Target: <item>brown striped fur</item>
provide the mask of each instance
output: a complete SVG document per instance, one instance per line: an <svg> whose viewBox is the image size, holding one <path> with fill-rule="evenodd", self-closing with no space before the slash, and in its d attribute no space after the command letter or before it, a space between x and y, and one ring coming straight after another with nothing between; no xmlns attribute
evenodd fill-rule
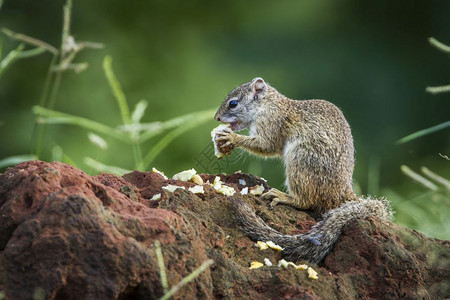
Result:
<svg viewBox="0 0 450 300"><path fill-rule="evenodd" d="M218 134L216 140L221 142L222 147L233 146L242 148L252 153L262 156L278 156L284 161L288 194L273 188L261 196L264 200L272 199L271 206L282 203L305 209L328 213L324 215L324 220L318 223L311 232L303 236L285 236L268 227L243 201L236 198L232 201L236 216L242 230L255 240L271 240L286 248L285 252L288 257L318 262L327 254L339 236L343 226L351 219L372 216L379 216L384 220L390 219L391 212L385 201L374 199L359 199L352 189L352 180L354 165L354 147L350 127L340 109L330 102L323 100L294 100L287 98L260 78L256 78L236 88L229 93L215 115L217 121L231 124L231 129ZM245 128L249 128L249 136L234 133Z"/></svg>

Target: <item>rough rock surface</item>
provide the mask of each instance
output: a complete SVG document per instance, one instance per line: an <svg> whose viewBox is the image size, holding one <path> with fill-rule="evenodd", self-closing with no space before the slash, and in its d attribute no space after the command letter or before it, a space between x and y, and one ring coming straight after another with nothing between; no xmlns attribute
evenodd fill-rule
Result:
<svg viewBox="0 0 450 300"><path fill-rule="evenodd" d="M204 184L205 194L196 194L179 189L172 193L161 189L164 185L173 184L189 187L195 183L167 180L157 173L134 172L120 177L105 173L92 177L73 167L62 163L34 161L20 164L0 175L0 291L6 299L31 299L35 294L47 299L156 299L164 295L153 244L156 238L161 242L169 285L173 286L208 259L212 259L216 262L197 278L183 287L173 298L180 299L244 298L249 299L442 299L450 298L450 242L427 237L415 231L393 224L380 224L376 219L360 220L347 225L333 250L319 266L311 266L318 272L319 280L309 279L306 271L265 266L258 269L247 269L252 260L263 261L267 256L275 266L282 254L271 249L261 251L237 228L230 210L228 197L218 193L209 185ZM291 234L307 231L315 222L312 216L287 206L279 206L272 210L257 195L240 196L238 192L234 197L244 197L267 223L279 231ZM220 178L238 191L243 188L238 179L244 179L248 187L260 184L268 187L260 178L249 175L238 173ZM204 174L203 180L212 182L215 176ZM163 196L157 201L150 198L159 192Z"/></svg>

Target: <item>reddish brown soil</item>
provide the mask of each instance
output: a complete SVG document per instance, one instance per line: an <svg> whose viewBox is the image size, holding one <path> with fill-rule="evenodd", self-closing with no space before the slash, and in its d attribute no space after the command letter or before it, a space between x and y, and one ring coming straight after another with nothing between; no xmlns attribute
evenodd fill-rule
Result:
<svg viewBox="0 0 450 300"><path fill-rule="evenodd" d="M271 267L249 270L249 263L254 260L262 261L267 256L275 265L282 253L270 250L261 251L237 228L229 207L229 198L218 193L209 185L204 186L205 194L193 194L185 190L176 190L173 194L160 188L170 183L190 187L193 183L165 179L156 173L133 172L122 177L106 174L92 177L73 167L59 162L48 163L36 161L19 164L0 175L0 291L6 299L32 299L33 295L42 294L48 299L157 299L163 295L153 243L157 239L161 242L169 285L173 286L208 259L214 259L214 265L180 290L174 299L212 299L217 298L242 299L444 299L450 297L450 242L427 237L415 231L393 224L381 224L376 219L360 220L346 226L338 242L320 266L313 266L319 274L319 280L309 279L306 271ZM288 206L279 206L272 210L257 196L241 196L237 193L234 197L243 197L269 225L284 233L295 234L309 230L315 222L312 216ZM244 179L249 187L262 183L265 188L270 188L259 178L246 174L238 173L220 177L237 191L243 188L238 179ZM213 181L214 175L202 174L204 181ZM163 194L157 202L150 199L157 193Z"/></svg>

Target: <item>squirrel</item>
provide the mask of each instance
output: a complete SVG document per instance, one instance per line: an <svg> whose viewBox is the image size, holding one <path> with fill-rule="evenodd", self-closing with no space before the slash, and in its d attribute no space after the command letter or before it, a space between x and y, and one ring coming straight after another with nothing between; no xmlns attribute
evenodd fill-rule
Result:
<svg viewBox="0 0 450 300"><path fill-rule="evenodd" d="M287 194L273 188L261 196L263 200L272 200L269 206L273 207L279 203L290 205L303 210L311 210L323 213L322 218L308 233L291 236L282 234L271 228L244 202L238 198L231 198L235 217L241 229L253 240L272 241L282 246L284 256L294 261L305 260L317 264L326 256L340 236L343 226L353 219L374 216L385 222L391 220L393 214L386 199L360 198L353 192L352 182L354 163L354 152L353 139L349 125L342 112L336 105L324 100L292 100L281 94L258 76L251 81L243 84L231 91L224 100L214 117L216 121L229 124L230 128L217 132L215 141L223 152L239 147L257 155L268 157L281 157L285 166ZM246 128L250 129L248 136L235 133Z"/></svg>

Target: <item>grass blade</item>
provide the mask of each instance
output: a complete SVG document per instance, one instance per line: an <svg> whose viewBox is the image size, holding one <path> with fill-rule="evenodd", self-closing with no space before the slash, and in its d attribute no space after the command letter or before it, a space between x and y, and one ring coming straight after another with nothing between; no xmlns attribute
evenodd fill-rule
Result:
<svg viewBox="0 0 450 300"><path fill-rule="evenodd" d="M145 100L140 100L136 105L131 117L131 119L133 124L138 124L143 116L148 106L148 102Z"/></svg>
<svg viewBox="0 0 450 300"><path fill-rule="evenodd" d="M17 156L11 156L0 160L0 168L2 168L15 165L23 162L28 161L36 160L38 158L34 155L19 155Z"/></svg>
<svg viewBox="0 0 450 300"><path fill-rule="evenodd" d="M2 32L6 35L13 39L14 39L39 47L43 48L50 52L54 54L58 54L58 50L54 47L47 43L41 40L34 38L28 36L23 34L14 32L6 28L2 28Z"/></svg>
<svg viewBox="0 0 450 300"><path fill-rule="evenodd" d="M431 36L428 40L431 45L440 50L444 52L445 53L450 53L450 46L448 46L440 42L434 38L432 37Z"/></svg>
<svg viewBox="0 0 450 300"><path fill-rule="evenodd" d="M450 161L450 157L446 155L444 155L440 153L439 152L439 156L445 159Z"/></svg>
<svg viewBox="0 0 450 300"><path fill-rule="evenodd" d="M32 110L34 114L44 118L42 121L49 124L69 124L78 126L87 129L110 136L129 143L130 139L127 134L108 126L98 122L90 120L85 118L64 113L52 110L39 106L33 106Z"/></svg>
<svg viewBox="0 0 450 300"><path fill-rule="evenodd" d="M437 174L425 167L422 167L421 170L425 175L444 186L446 189L450 190L450 181L443 177Z"/></svg>
<svg viewBox="0 0 450 300"><path fill-rule="evenodd" d="M164 294L165 295L159 299L161 300L165 300L169 299L179 290L185 285L193 280L197 277L210 266L215 262L211 259L207 260L207 261L203 262L201 266L196 269L191 273L187 276L182 279L178 284L171 288L168 292Z"/></svg>
<svg viewBox="0 0 450 300"><path fill-rule="evenodd" d="M195 118L185 123L180 124L180 126L175 129L167 134L155 145L152 148L145 157L143 162L146 170L158 154L169 144L177 137L187 131L199 125L212 119L212 115L213 111L208 109L208 111L204 111L200 113L195 114Z"/></svg>
<svg viewBox="0 0 450 300"><path fill-rule="evenodd" d="M168 284L164 261L161 246L161 244L159 240L155 240L154 242L155 252L157 260L159 271L161 284L163 288L164 293L168 293Z"/></svg>
<svg viewBox="0 0 450 300"><path fill-rule="evenodd" d="M121 175L132 172L129 170L114 166L106 165L93 159L89 157L85 157L84 159L84 163L90 167L98 171L98 172L102 172L114 174L119 176L123 176Z"/></svg>
<svg viewBox="0 0 450 300"><path fill-rule="evenodd" d="M205 121L208 119L212 119L215 112L215 108L214 110L207 110L194 113L188 114L174 118L164 122L159 122L143 124L140 124L143 129L148 130L142 134L139 138L139 142L144 142L162 132L165 130L170 129L186 124L186 125L191 122L195 122L199 118Z"/></svg>
<svg viewBox="0 0 450 300"><path fill-rule="evenodd" d="M99 49L100 49L104 48L104 44L96 42L86 41L78 41L78 45L82 48Z"/></svg>
<svg viewBox="0 0 450 300"><path fill-rule="evenodd" d="M103 61L103 67L110 86L115 97L118 103L122 118L123 124L128 125L126 124L131 124L131 119L130 112L126 98L121 88L120 84L115 75L112 68L112 56L106 56Z"/></svg>
<svg viewBox="0 0 450 300"><path fill-rule="evenodd" d="M88 138L90 142L98 147L102 150L106 150L108 147L108 143L100 136L92 132L88 132Z"/></svg>
<svg viewBox="0 0 450 300"><path fill-rule="evenodd" d="M61 48L62 56L61 54L61 59L63 59L65 55L66 51L66 42L70 34L70 24L71 18L72 4L72 0L67 0L63 8L63 28L62 33Z"/></svg>
<svg viewBox="0 0 450 300"><path fill-rule="evenodd" d="M22 43L15 49L8 53L8 54L0 63L0 77L7 68L17 59L19 55L22 51L23 50L25 45Z"/></svg>
<svg viewBox="0 0 450 300"><path fill-rule="evenodd" d="M447 127L450 127L450 121L448 121L432 127L426 129L420 130L405 137L397 141L396 144L402 144L418 138L432 133L443 129Z"/></svg>
<svg viewBox="0 0 450 300"><path fill-rule="evenodd" d="M39 55L43 53L47 50L41 47L38 47L33 49L23 51L19 53L18 58L27 58Z"/></svg>
<svg viewBox="0 0 450 300"><path fill-rule="evenodd" d="M62 161L64 153L62 147L58 145L55 145L52 149L51 154L52 152L52 161Z"/></svg>
<svg viewBox="0 0 450 300"><path fill-rule="evenodd" d="M438 189L438 187L433 183L424 177L410 169L408 166L404 165L401 166L401 171L406 175L415 181L421 184L432 191L437 191Z"/></svg>
<svg viewBox="0 0 450 300"><path fill-rule="evenodd" d="M446 92L450 92L450 85L447 85L445 86L427 87L426 90L426 92L433 94L433 95Z"/></svg>

